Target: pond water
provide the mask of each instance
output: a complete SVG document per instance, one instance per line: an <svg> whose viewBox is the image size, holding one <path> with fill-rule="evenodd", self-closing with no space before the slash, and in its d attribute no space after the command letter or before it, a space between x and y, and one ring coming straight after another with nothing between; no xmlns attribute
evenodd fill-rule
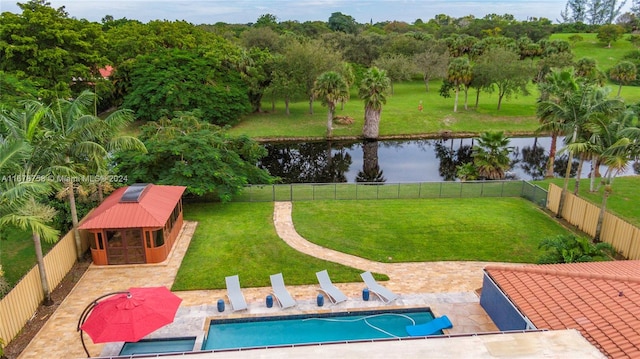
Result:
<svg viewBox="0 0 640 359"><path fill-rule="evenodd" d="M268 170L272 175L280 177L284 183L385 182L390 183L432 181L454 181L458 165L471 161L471 149L476 139L468 138L448 139L394 140L363 142L326 142L274 143L265 145L269 154L258 165ZM510 179L538 180L543 178L551 141L549 137L524 137L510 139L512 166L508 173ZM563 177L566 169L567 154L556 156L554 172L557 177ZM639 174L640 167L637 163L621 175ZM586 162L583 166L582 176L586 179L590 170L590 164ZM562 139L558 139L558 150L563 146ZM573 171L577 168L577 161L574 161ZM601 173L605 173L606 169L602 168Z"/></svg>

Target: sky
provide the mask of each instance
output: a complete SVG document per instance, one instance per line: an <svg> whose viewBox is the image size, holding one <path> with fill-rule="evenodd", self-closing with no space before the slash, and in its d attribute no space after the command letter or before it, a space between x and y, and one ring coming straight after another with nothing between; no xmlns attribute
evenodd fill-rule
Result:
<svg viewBox="0 0 640 359"><path fill-rule="evenodd" d="M337 12L352 16L358 23L393 21L403 21L411 24L418 18L426 22L438 14L445 14L455 18L471 15L481 18L488 14L511 14L519 21L525 20L529 17L544 17L556 22L565 6L566 0L498 0L494 1L484 0L471 1L466 0L281 0L102 0L48 0L53 8L64 6L71 17L98 22L106 15L112 15L115 19L126 18L147 22L153 20L184 20L193 24L213 24L220 22L235 24L243 24L255 22L262 14L274 14L278 21L296 20L300 22L320 20L326 22L332 13ZM22 13L16 3L28 1L0 0L0 11Z"/></svg>

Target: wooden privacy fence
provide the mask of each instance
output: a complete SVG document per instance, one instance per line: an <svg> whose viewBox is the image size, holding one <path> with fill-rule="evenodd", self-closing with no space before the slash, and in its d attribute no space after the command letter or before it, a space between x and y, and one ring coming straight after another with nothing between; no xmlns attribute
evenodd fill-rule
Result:
<svg viewBox="0 0 640 359"><path fill-rule="evenodd" d="M36 265L25 275L7 295L0 300L0 337L7 343L13 339L33 316L37 309L44 299L39 272ZM72 230L64 236L47 254L44 259L49 288L52 290L57 287L76 262L77 254ZM83 235L83 253L88 247L87 237Z"/></svg>
<svg viewBox="0 0 640 359"><path fill-rule="evenodd" d="M626 258L631 259L640 259L640 229L606 211L601 229L600 240L610 244ZM582 231L593 237L595 236L598 219L600 211L600 207L578 197L572 193L567 193L565 203L562 209L561 217ZM562 194L562 188L550 183L548 191L547 208L557 215Z"/></svg>

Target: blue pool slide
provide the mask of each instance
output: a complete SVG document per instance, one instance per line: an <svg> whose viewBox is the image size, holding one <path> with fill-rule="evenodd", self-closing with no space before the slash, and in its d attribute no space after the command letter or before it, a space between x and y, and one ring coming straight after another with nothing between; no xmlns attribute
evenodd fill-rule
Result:
<svg viewBox="0 0 640 359"><path fill-rule="evenodd" d="M407 333L411 336L423 336L432 335L443 329L448 329L453 327L452 323L446 315L436 318L431 321L424 324L406 326Z"/></svg>

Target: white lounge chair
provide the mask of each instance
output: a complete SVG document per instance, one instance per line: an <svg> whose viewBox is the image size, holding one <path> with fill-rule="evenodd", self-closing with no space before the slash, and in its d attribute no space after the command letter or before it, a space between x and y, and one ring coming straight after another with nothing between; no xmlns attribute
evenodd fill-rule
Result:
<svg viewBox="0 0 640 359"><path fill-rule="evenodd" d="M280 305L282 309L292 307L296 305L296 301L290 294L286 288L285 285L282 273L276 273L278 274L271 275L270 278L272 289L273 294Z"/></svg>
<svg viewBox="0 0 640 359"><path fill-rule="evenodd" d="M227 296L233 311L247 310L247 304L241 290L238 274L233 276L228 276L225 278L227 290Z"/></svg>
<svg viewBox="0 0 640 359"><path fill-rule="evenodd" d="M321 288L320 290L326 294L330 301L336 304L347 300L349 298L345 294L341 292L338 288L334 286L328 274L327 270L322 270L324 271L317 272L316 275L319 282Z"/></svg>
<svg viewBox="0 0 640 359"><path fill-rule="evenodd" d="M399 297L399 296L391 291L385 287L377 283L372 274L368 271L360 274L370 292L376 295L386 304L390 303Z"/></svg>

